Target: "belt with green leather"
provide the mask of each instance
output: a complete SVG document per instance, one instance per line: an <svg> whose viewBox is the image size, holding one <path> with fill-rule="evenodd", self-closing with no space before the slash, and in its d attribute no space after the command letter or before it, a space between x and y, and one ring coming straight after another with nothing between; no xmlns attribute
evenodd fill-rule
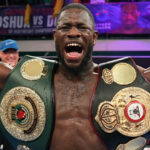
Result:
<svg viewBox="0 0 150 150"><path fill-rule="evenodd" d="M54 111L53 82L53 72L56 62L43 59L29 56L25 56L19 63L16 68L13 69L9 76L3 89L0 94L0 115L1 119L0 124L0 129L3 134L9 142L10 142L14 149L20 150L24 149L25 150L34 150L38 149L43 150L48 149L49 145L53 128Z"/></svg>
<svg viewBox="0 0 150 150"><path fill-rule="evenodd" d="M126 144L126 146L129 150L129 146L131 147L130 149L134 150L138 148L142 148L146 143L149 137L150 126L149 122L150 118L150 89L150 85L146 79L143 76L136 66L133 60L127 57L113 61L108 62L100 65L99 70L99 75L96 88L95 87L95 92L91 104L91 118L92 124L97 134L103 141L105 143L109 150L115 150L115 149L119 150L119 148ZM136 143L136 147L134 144L132 143ZM140 136L141 138L136 139Z"/></svg>

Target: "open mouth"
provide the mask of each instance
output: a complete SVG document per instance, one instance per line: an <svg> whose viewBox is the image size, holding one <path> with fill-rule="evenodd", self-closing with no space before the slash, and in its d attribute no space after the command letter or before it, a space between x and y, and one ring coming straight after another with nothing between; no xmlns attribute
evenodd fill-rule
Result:
<svg viewBox="0 0 150 150"><path fill-rule="evenodd" d="M78 59L82 56L83 48L81 44L77 43L70 43L65 46L65 51L66 55L68 58L69 59L74 59L72 60Z"/></svg>
<svg viewBox="0 0 150 150"><path fill-rule="evenodd" d="M70 43L68 44L67 44L65 48L67 53L74 52L76 52L81 53L82 51L82 46L80 44L76 43Z"/></svg>

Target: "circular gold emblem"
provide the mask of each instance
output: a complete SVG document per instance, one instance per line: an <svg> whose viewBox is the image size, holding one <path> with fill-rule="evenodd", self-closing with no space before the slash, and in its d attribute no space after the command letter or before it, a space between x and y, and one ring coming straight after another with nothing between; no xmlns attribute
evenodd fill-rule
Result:
<svg viewBox="0 0 150 150"><path fill-rule="evenodd" d="M112 84L114 82L120 85L127 85L133 82L136 78L136 72L134 68L129 64L125 63L119 63L115 65L114 65L110 71L108 68L104 68L102 72L102 78L106 84Z"/></svg>
<svg viewBox="0 0 150 150"><path fill-rule="evenodd" d="M127 85L133 82L136 78L136 72L134 68L129 64L125 63L119 63L117 64L111 69L114 82L115 82L120 85Z"/></svg>
<svg viewBox="0 0 150 150"><path fill-rule="evenodd" d="M43 61L40 59L32 59L30 60L29 60L24 63L23 64L21 67L21 73L24 78L30 80L35 80L40 79L42 75L45 75L43 71L44 67L44 61Z"/></svg>
<svg viewBox="0 0 150 150"><path fill-rule="evenodd" d="M37 93L36 93L31 89L24 87L16 87L12 89L5 94L1 102L1 106L0 113L1 120L6 130L14 137L20 140L25 141L31 141L36 139L40 136L43 131L45 126L46 118L45 106L43 102Z"/></svg>
<svg viewBox="0 0 150 150"><path fill-rule="evenodd" d="M150 100L150 92L149 94L146 90L136 87L129 87L123 89L116 93L111 102L107 101L101 102L98 108L97 114L95 117L95 119L101 127L105 132L110 133L114 132L116 130L120 132L120 133L124 135L133 137L138 136L140 136L144 134L150 130L150 121L149 123L150 117L150 104L149 106Z"/></svg>

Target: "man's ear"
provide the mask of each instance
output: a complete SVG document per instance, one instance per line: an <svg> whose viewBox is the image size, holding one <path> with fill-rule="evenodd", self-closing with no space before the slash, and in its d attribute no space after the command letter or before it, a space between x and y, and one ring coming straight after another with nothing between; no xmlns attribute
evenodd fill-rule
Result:
<svg viewBox="0 0 150 150"><path fill-rule="evenodd" d="M55 42L56 40L56 30L53 30L53 38Z"/></svg>
<svg viewBox="0 0 150 150"><path fill-rule="evenodd" d="M98 31L94 31L93 40L93 44L95 45L98 38Z"/></svg>

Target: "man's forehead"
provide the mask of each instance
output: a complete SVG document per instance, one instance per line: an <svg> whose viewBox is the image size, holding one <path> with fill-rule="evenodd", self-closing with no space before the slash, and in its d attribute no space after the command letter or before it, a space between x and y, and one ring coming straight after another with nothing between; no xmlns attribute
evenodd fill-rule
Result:
<svg viewBox="0 0 150 150"><path fill-rule="evenodd" d="M67 24L70 23L76 23L85 24L93 27L93 23L87 11L81 9L75 8L70 8L65 10L61 13L61 14L58 20L58 24L56 25L59 25L67 23Z"/></svg>
<svg viewBox="0 0 150 150"><path fill-rule="evenodd" d="M65 10L61 13L61 14L59 18L60 19L58 20L63 19L67 17L68 19L68 17L75 18L79 16L82 17L83 16L87 18L89 17L89 14L84 10L77 8L70 8ZM80 19L79 17L78 19Z"/></svg>

